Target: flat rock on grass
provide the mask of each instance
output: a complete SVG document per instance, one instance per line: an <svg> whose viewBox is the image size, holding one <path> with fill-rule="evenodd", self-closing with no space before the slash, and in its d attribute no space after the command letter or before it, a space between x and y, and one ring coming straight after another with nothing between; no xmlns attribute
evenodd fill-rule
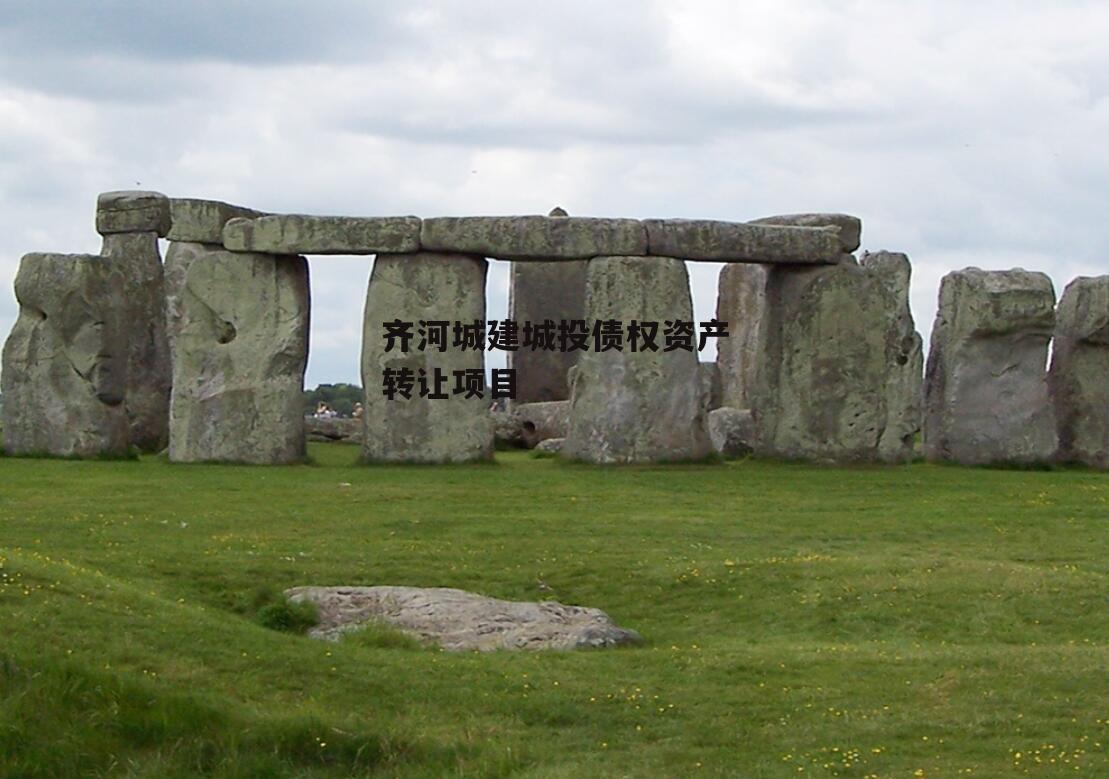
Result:
<svg viewBox="0 0 1109 779"><path fill-rule="evenodd" d="M350 587L323 587L305 586L285 590L286 597L295 602L309 601L317 607L320 623L308 633L315 638L338 641L341 635L373 622L384 624L451 651L518 649L529 650L595 648L638 643L643 641L637 632L617 626L604 612L597 609L565 605L557 602L517 602L494 599L457 589L392 586Z"/></svg>

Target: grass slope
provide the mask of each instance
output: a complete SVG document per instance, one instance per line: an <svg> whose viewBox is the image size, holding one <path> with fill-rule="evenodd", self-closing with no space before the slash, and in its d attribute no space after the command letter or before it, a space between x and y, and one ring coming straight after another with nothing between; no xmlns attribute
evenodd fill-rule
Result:
<svg viewBox="0 0 1109 779"><path fill-rule="evenodd" d="M1109 776L1105 744L1109 734L1109 475L1085 471L1008 471L929 466L842 468L751 462L704 466L590 468L508 452L492 467L355 467L353 446L317 445L314 465L284 467L172 466L155 458L111 463L0 459L0 775L7 776L603 776L878 777ZM242 611L260 589L336 583L456 586L510 599L553 599L599 607L648 638L647 646L625 650L555 654L447 654L383 636L330 645L263 628Z"/></svg>

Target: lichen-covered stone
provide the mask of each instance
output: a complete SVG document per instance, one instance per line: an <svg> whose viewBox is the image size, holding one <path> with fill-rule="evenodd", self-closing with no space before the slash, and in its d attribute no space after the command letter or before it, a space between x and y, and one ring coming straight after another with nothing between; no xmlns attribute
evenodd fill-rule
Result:
<svg viewBox="0 0 1109 779"><path fill-rule="evenodd" d="M1103 469L1109 468L1109 274L1097 277L1081 277L1074 280L1065 288L1057 309L1049 384L1058 424L1059 458L1066 462L1077 462Z"/></svg>
<svg viewBox="0 0 1109 779"><path fill-rule="evenodd" d="M252 219L236 218L227 222L223 230L223 244L228 250L261 252L277 254L355 255L414 252L419 248L420 219L413 216L353 217L293 215L269 215Z"/></svg>
<svg viewBox="0 0 1109 779"><path fill-rule="evenodd" d="M573 382L569 431L562 452L568 458L597 463L656 462L699 459L712 453L705 425L704 387L696 353L683 350L664 351L663 324L666 320L693 320L688 275L684 263L676 258L640 257L603 257L592 260L589 265L586 312L588 320L611 319L621 321L660 322L658 351L624 351L585 352L579 361Z"/></svg>
<svg viewBox="0 0 1109 779"><path fill-rule="evenodd" d="M169 457L174 462L220 461L267 464L298 462L306 455L302 392L308 345L309 307L308 265L304 257L230 252L194 243L180 248L187 253L187 263L180 254L173 259L182 266L169 275L169 298L174 300L172 326L173 373Z"/></svg>
<svg viewBox="0 0 1109 779"><path fill-rule="evenodd" d="M171 241L222 244L223 229L227 222L236 218L254 219L266 215L262 212L220 201L188 198L170 198L171 227L166 237Z"/></svg>
<svg viewBox="0 0 1109 779"><path fill-rule="evenodd" d="M913 457L913 439L919 427L920 343L908 306L909 261L904 255L882 253L870 256L864 264L803 268L726 268L721 276L717 318L727 322L731 337L721 342L719 358L725 406L752 410L756 424L755 446L758 455L828 462L904 461Z"/></svg>
<svg viewBox="0 0 1109 779"><path fill-rule="evenodd" d="M829 264L839 262L842 252L838 230L831 228L821 228L728 222L712 220L652 219L644 221L648 238L649 254L654 255L706 261L811 264Z"/></svg>
<svg viewBox="0 0 1109 779"><path fill-rule="evenodd" d="M748 224L758 224L807 227L833 227L839 230L839 238L842 251L848 253L853 252L859 248L861 240L861 220L857 217L845 214L829 213L800 213L796 214L779 215L750 220Z"/></svg>
<svg viewBox="0 0 1109 779"><path fill-rule="evenodd" d="M12 455L99 456L123 456L130 445L124 401L127 385L127 334L123 323L122 277L110 259L94 255L27 254L22 260L15 282L15 294L20 306L19 316L3 349L0 393L3 397L3 440L5 452Z"/></svg>
<svg viewBox="0 0 1109 779"><path fill-rule="evenodd" d="M548 261L570 259L585 259L605 255L646 255L647 239L643 223L633 219L551 216L529 216L457 217L442 217L423 220L420 242L424 251L460 252L507 260Z"/></svg>
<svg viewBox="0 0 1109 779"><path fill-rule="evenodd" d="M454 371L477 370L484 372L484 351L449 348L445 351L417 351L415 338L406 353L397 344L388 352L383 323L398 320L415 323L420 320L485 321L485 296L486 260L479 257L422 252L417 254L379 255L374 262L367 295L362 344L362 378L365 391L364 414L366 425L363 447L364 459L371 462L447 463L486 460L492 458L494 437L492 420L487 411L491 399L487 387L484 398L453 393L456 382ZM420 397L418 383L410 398L387 398L383 391L384 373L388 368L397 371L409 368L417 379L424 370L430 392L435 392L434 371L438 368L447 381L441 387L447 398Z"/></svg>
<svg viewBox="0 0 1109 779"><path fill-rule="evenodd" d="M552 454L557 454L561 452L565 442L565 438L548 438L537 443L534 449L537 452Z"/></svg>
<svg viewBox="0 0 1109 779"><path fill-rule="evenodd" d="M563 261L552 262L513 262L510 271L509 302L509 319L515 321L521 330L522 339L527 321L539 326L548 320L553 323L556 340L559 323L584 319L587 260ZM580 352L559 350L555 339L555 350L524 348L507 352L507 367L516 371L516 394L513 403L528 403L566 400L570 397L567 372L576 362ZM555 208L550 217L566 216L565 210Z"/></svg>
<svg viewBox="0 0 1109 779"><path fill-rule="evenodd" d="M364 430L363 420L355 418L320 418L307 416L304 421L306 434L309 440L317 441L361 443Z"/></svg>
<svg viewBox="0 0 1109 779"><path fill-rule="evenodd" d="M295 587L284 592L292 602L307 602L315 605L321 622L308 633L314 638L337 640L345 634L374 623L384 624L448 651L539 650L569 650L581 648L598 648L640 643L643 639L635 631L619 628L603 610L567 605L556 602L520 602L495 599L456 589L393 586L355 587Z"/></svg>
<svg viewBox="0 0 1109 779"><path fill-rule="evenodd" d="M1054 290L1047 275L1022 270L988 271L972 268L947 274L941 282L938 311L933 329L925 382L924 455L929 459L971 464L1007 463L1028 464L1052 461L1058 445L1055 421L1048 394L1045 366L1054 324Z"/></svg>
<svg viewBox="0 0 1109 779"><path fill-rule="evenodd" d="M160 237L166 237L171 225L171 220L169 199L162 193L143 191L114 191L102 193L98 196L96 219L97 232L103 235L134 232L155 232Z"/></svg>
<svg viewBox="0 0 1109 779"><path fill-rule="evenodd" d="M102 252L120 271L123 281L123 321L128 329L128 347L127 386L125 403L130 429L131 444L147 452L163 451L168 442L169 407L172 378L172 369L166 329L166 298L163 267L156 232L131 232L104 235Z"/></svg>
<svg viewBox="0 0 1109 779"><path fill-rule="evenodd" d="M698 366L702 382L702 389L707 411L719 408L723 405L722 397L723 389L719 367L716 362L700 362ZM725 339L716 339L720 341Z"/></svg>

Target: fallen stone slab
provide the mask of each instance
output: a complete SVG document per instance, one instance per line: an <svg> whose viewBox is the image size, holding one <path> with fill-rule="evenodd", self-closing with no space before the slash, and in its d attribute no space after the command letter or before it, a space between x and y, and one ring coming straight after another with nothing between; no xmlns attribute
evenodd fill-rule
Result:
<svg viewBox="0 0 1109 779"><path fill-rule="evenodd" d="M306 435L313 440L322 441L349 442L361 442L363 437L364 424L362 419L350 418L319 418L312 416L306 416L304 421Z"/></svg>
<svg viewBox="0 0 1109 779"><path fill-rule="evenodd" d="M15 294L20 307L18 318L3 348L0 393L3 397L3 445L7 454L89 457L127 455L129 445L128 421L124 405L127 379L127 332L123 320L122 275L109 259L96 255L30 254L23 256L15 281Z"/></svg>
<svg viewBox="0 0 1109 779"><path fill-rule="evenodd" d="M743 223L711 220L663 219L649 219L644 221L648 240L648 254L653 255L703 261L814 264L834 264L839 262L843 253L838 230L834 228L822 228Z"/></svg>
<svg viewBox="0 0 1109 779"><path fill-rule="evenodd" d="M112 191L99 194L97 202L96 225L97 232L103 235L133 232L155 232L160 237L165 237L171 226L171 218L169 198L162 193L146 191Z"/></svg>
<svg viewBox="0 0 1109 779"><path fill-rule="evenodd" d="M537 452L541 452L553 454L557 454L562 450L565 440L564 438L548 438L538 443L533 449Z"/></svg>
<svg viewBox="0 0 1109 779"><path fill-rule="evenodd" d="M991 271L970 268L948 274L942 279L925 378L924 455L929 460L975 465L998 463L1031 464L1051 462L1055 457L1057 445L1056 423L1048 391L1045 366L1055 322L1055 298L1051 280L1044 274L1022 270Z"/></svg>
<svg viewBox="0 0 1109 779"><path fill-rule="evenodd" d="M254 219L266 215L262 212L220 201L186 198L171 198L170 202L171 224L167 237L171 241L222 244L223 229L227 222L236 218Z"/></svg>
<svg viewBox="0 0 1109 779"><path fill-rule="evenodd" d="M1059 459L1065 462L1076 462L1103 469L1109 468L1109 274L1098 277L1080 277L1068 284L1060 300L1057 310L1049 385L1057 419L1059 439Z"/></svg>
<svg viewBox="0 0 1109 779"><path fill-rule="evenodd" d="M303 215L270 215L251 219L238 218L229 220L223 230L222 238L224 247L233 251L249 251L278 254L352 255L365 255L383 253L405 253L418 251L420 241L420 219L413 216L367 217L314 216Z"/></svg>
<svg viewBox="0 0 1109 779"><path fill-rule="evenodd" d="M747 224L810 227L818 228L831 227L837 228L842 251L848 253L856 251L860 247L862 223L859 218L851 215L834 213L799 213L797 214L777 215L751 220Z"/></svg>
<svg viewBox="0 0 1109 779"><path fill-rule="evenodd" d="M292 602L309 602L316 606L320 622L308 632L311 637L333 641L368 624L378 623L403 631L424 642L437 645L448 651L540 650L563 650L610 647L640 643L643 639L635 631L619 627L601 610L552 602L521 602L500 600L457 589L392 586L348 587L307 587L288 588L284 593Z"/></svg>
<svg viewBox="0 0 1109 779"><path fill-rule="evenodd" d="M533 215L529 216L456 217L441 217L422 220L420 243L425 251L460 252L505 260L528 261L543 261L590 258L603 255L644 255L647 249L647 237L642 223L633 219Z"/></svg>

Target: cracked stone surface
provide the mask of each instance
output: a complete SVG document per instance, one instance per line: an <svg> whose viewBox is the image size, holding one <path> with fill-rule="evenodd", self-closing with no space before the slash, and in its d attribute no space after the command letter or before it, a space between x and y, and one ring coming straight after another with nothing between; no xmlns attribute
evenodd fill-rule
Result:
<svg viewBox="0 0 1109 779"><path fill-rule="evenodd" d="M306 587L286 589L285 595L295 602L311 602L316 606L321 622L308 632L311 637L337 641L343 634L375 622L400 630L426 643L436 644L449 651L536 650L565 650L608 647L640 643L643 639L634 631L620 627L600 609L566 605L556 602L523 602L500 600L453 588L422 588L399 586Z"/></svg>

